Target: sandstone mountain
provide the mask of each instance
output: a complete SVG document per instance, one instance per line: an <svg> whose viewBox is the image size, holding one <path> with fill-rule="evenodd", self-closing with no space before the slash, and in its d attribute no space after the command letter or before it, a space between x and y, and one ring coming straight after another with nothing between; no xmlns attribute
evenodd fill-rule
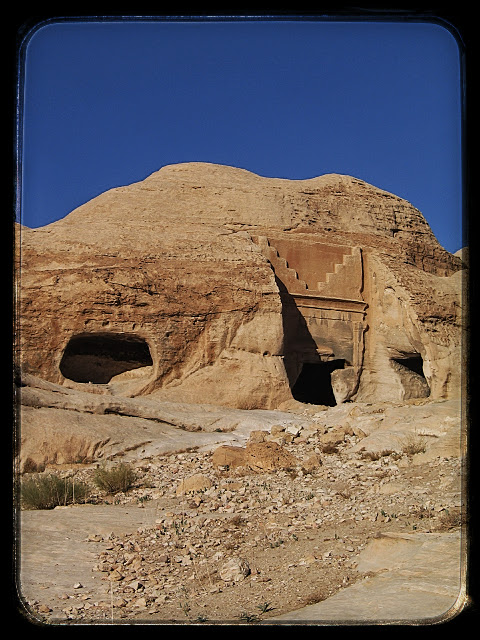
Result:
<svg viewBox="0 0 480 640"><path fill-rule="evenodd" d="M441 247L421 213L407 201L352 177L333 174L305 180L268 179L241 169L205 163L188 163L164 167L140 182L111 190L86 203L61 220L36 230L18 226L17 256L18 264L18 363L22 371L53 383L98 393L128 396L149 395L155 399L243 408L272 409L293 398L307 403L332 405L347 401L394 401L428 397L435 399L459 397L462 390L462 286L466 265Z"/></svg>

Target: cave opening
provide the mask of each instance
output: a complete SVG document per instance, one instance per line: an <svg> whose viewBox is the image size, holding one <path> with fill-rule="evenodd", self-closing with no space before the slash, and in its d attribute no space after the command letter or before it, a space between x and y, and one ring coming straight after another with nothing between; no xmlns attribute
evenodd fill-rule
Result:
<svg viewBox="0 0 480 640"><path fill-rule="evenodd" d="M117 333L89 333L72 336L64 351L60 365L60 370L63 376L75 382L85 383L104 384L108 383L113 377L125 372L153 365L150 349L145 339L136 335Z"/></svg>
<svg viewBox="0 0 480 640"><path fill-rule="evenodd" d="M430 388L423 370L423 359L421 355L417 353L391 359L392 365L394 369L400 377L401 382L404 389L405 398L416 398L429 397L430 393Z"/></svg>
<svg viewBox="0 0 480 640"><path fill-rule="evenodd" d="M345 364L345 360L341 359L337 359L326 362L312 363L303 363L300 373L292 389L292 395L295 400L304 403L320 405L333 406L337 404L335 398L331 382L331 373L336 369L344 368Z"/></svg>
<svg viewBox="0 0 480 640"><path fill-rule="evenodd" d="M402 358L394 358L392 359L396 364L404 367L413 373L425 378L423 367L423 360L420 354L416 354L408 357Z"/></svg>

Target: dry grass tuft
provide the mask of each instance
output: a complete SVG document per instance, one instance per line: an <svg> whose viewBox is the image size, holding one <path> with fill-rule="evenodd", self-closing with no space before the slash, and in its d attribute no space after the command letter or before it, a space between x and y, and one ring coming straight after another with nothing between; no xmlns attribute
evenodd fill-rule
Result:
<svg viewBox="0 0 480 640"><path fill-rule="evenodd" d="M410 456L415 455L419 453L424 453L426 450L426 445L427 441L425 436L419 435L415 432L415 433L407 435L401 442L402 452Z"/></svg>
<svg viewBox="0 0 480 640"><path fill-rule="evenodd" d="M75 503L86 501L90 493L89 486L81 482L76 482L71 478L62 478L53 473L37 473L22 478L20 489L20 497L22 508L32 510L52 509L58 506L64 506Z"/></svg>
<svg viewBox="0 0 480 640"><path fill-rule="evenodd" d="M93 478L94 484L100 489L112 494L120 492L126 492L133 484L136 478L135 473L127 463L122 463L109 469L102 467L96 469Z"/></svg>

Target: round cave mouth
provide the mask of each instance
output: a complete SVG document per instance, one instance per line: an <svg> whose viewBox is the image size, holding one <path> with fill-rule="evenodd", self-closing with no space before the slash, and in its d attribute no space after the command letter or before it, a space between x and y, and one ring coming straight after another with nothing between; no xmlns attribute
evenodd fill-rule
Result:
<svg viewBox="0 0 480 640"><path fill-rule="evenodd" d="M117 333L89 333L72 336L65 349L60 364L60 370L63 376L75 382L99 384L106 384L114 377L126 372L146 367L151 367L153 363L149 347L145 339L136 335Z"/></svg>

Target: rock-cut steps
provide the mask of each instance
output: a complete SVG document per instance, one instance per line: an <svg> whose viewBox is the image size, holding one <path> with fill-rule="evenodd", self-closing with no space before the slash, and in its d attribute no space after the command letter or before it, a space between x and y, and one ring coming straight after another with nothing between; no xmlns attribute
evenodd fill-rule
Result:
<svg viewBox="0 0 480 640"><path fill-rule="evenodd" d="M359 290L361 287L361 253L359 247L353 247L350 253L344 253L342 262L335 263L333 271L326 273L324 279L317 282L317 290L323 295L331 295L335 297L335 292L343 291L344 297L355 299L359 297Z"/></svg>
<svg viewBox="0 0 480 640"><path fill-rule="evenodd" d="M260 247L263 255L270 261L276 275L285 285L290 293L303 292L307 291L308 287L307 283L299 278L297 271L290 267L286 259L281 256L276 248L272 246L267 237L263 236L256 236L251 239Z"/></svg>
<svg viewBox="0 0 480 640"><path fill-rule="evenodd" d="M358 298L358 281L359 263L361 266L361 257L359 248L342 247L341 252L336 251L337 255L331 256L324 255L315 270L315 278L310 274L309 282L301 279L298 273L272 244L266 236L257 236L251 238L259 247L264 255L270 262L277 276L284 284L290 293L300 293L308 291L312 293L318 293L322 296L344 298Z"/></svg>

